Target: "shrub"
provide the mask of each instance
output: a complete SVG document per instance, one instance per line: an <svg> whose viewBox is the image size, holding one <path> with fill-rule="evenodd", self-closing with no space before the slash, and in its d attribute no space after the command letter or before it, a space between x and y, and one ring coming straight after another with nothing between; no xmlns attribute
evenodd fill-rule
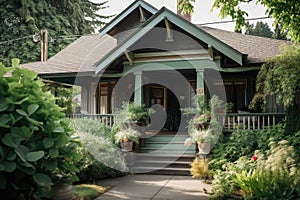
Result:
<svg viewBox="0 0 300 200"><path fill-rule="evenodd" d="M257 163L253 161L246 157L240 157L237 161L233 162L228 162L222 165L222 170L219 169L214 172L214 180L212 184L212 199L226 199L230 198L235 197L238 195L238 189L239 189L238 185L234 182L235 174L241 172L245 170L249 170L255 168L256 164Z"/></svg>
<svg viewBox="0 0 300 200"><path fill-rule="evenodd" d="M229 136L221 136L213 150L213 159L209 164L211 169L215 170L216 169L220 169L219 161L224 162L224 160L229 162L233 162L237 160L242 156L251 157L256 149L260 149L263 153L269 149L268 143L271 141L277 142L285 138L285 130L284 126L280 125L276 125L271 127L267 129L259 130L236 130Z"/></svg>
<svg viewBox="0 0 300 200"><path fill-rule="evenodd" d="M300 178L299 157L296 155L292 146L288 146L288 141L283 140L277 143L273 142L270 143L270 150L267 151L266 155L262 154L258 154L257 167L253 170L245 170L241 173L237 173L235 178L233 179L236 184L242 189L244 194L247 198L256 199L300 199L300 188L299 190Z"/></svg>
<svg viewBox="0 0 300 200"><path fill-rule="evenodd" d="M78 175L80 182L93 182L97 179L101 179L110 177L114 177L124 175L127 170L124 160L123 156L122 156L118 147L114 145L114 138L113 134L110 129L100 122L96 120L88 119L77 119L72 121L71 125L75 128L76 134L80 138L83 148L80 150L83 155L83 157L77 165L79 169Z"/></svg>
<svg viewBox="0 0 300 200"><path fill-rule="evenodd" d="M79 119L72 119L71 123L72 127L77 131L75 132L89 133L96 136L101 136L107 139L113 143L114 143L114 135L111 130L110 128L109 128L104 124L97 120L90 119L86 118L83 118Z"/></svg>
<svg viewBox="0 0 300 200"><path fill-rule="evenodd" d="M202 178L206 179L209 178L209 171L208 164L208 160L203 158L195 158L191 164L191 167L190 172L193 178L197 178L204 179Z"/></svg>
<svg viewBox="0 0 300 200"><path fill-rule="evenodd" d="M0 94L1 92L0 102L0 195L8 198L34 198L51 197L51 186L56 179L58 174L71 177L72 180L76 180L75 172L78 170L75 166L76 161L80 159L80 155L76 150L79 143L71 138L73 131L69 128L69 124L64 119L64 115L61 110L55 103L55 98L49 93L43 92L42 88L44 85L41 80L36 80L36 73L27 70L14 67L10 77L4 78L9 69L0 64ZM18 64L18 60L13 60L13 63Z"/></svg>

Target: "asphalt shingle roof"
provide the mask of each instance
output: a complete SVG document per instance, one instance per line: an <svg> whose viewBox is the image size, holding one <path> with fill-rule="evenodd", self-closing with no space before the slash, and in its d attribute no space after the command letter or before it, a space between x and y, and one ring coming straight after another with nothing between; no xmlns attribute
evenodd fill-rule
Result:
<svg viewBox="0 0 300 200"><path fill-rule="evenodd" d="M292 43L284 40L280 40L269 38L255 36L232 32L203 26L198 25L198 27L202 29L206 32L210 34L224 43L230 46L243 54L248 55L248 63L260 63L264 62L269 58L273 57L280 54L280 47L284 44L291 45Z"/></svg>
<svg viewBox="0 0 300 200"><path fill-rule="evenodd" d="M107 34L101 37L99 34L93 34L87 35L81 37L45 62L34 62L20 65L34 71L40 74L74 73L83 72L95 72L95 64L103 57L116 47L117 47L117 40L109 35ZM270 58L280 54L280 46L284 44L291 44L291 42L273 39L242 34L208 27L198 26L206 32L236 50L244 54L248 55L248 63L261 63Z"/></svg>
<svg viewBox="0 0 300 200"><path fill-rule="evenodd" d="M40 74L59 73L67 73L90 72L95 72L94 64L111 50L117 46L117 40L107 34L101 37L98 33L89 35L82 36L45 62L35 62L23 64L20 66L22 67L30 69Z"/></svg>

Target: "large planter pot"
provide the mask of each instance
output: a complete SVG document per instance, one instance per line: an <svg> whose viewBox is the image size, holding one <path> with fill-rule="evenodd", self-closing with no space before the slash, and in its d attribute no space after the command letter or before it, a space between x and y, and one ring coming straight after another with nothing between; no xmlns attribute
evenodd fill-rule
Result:
<svg viewBox="0 0 300 200"><path fill-rule="evenodd" d="M122 151L130 152L133 151L133 142L131 141L127 141L125 142L121 142L121 147Z"/></svg>
<svg viewBox="0 0 300 200"><path fill-rule="evenodd" d="M210 122L202 122L200 123L196 123L195 125L197 128L197 130L207 130L210 126Z"/></svg>
<svg viewBox="0 0 300 200"><path fill-rule="evenodd" d="M58 183L54 185L53 190L53 198L51 199L56 200L72 200L76 198L73 192L73 190L72 185L68 184L60 183Z"/></svg>
<svg viewBox="0 0 300 200"><path fill-rule="evenodd" d="M210 153L211 149L211 144L206 142L207 143L198 143L198 147L199 153L200 154L206 155Z"/></svg>

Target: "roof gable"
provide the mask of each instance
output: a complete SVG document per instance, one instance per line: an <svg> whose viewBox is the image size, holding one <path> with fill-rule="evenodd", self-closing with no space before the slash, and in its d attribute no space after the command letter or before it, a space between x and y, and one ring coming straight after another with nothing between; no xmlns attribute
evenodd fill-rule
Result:
<svg viewBox="0 0 300 200"><path fill-rule="evenodd" d="M106 67L113 62L113 60L117 58L123 54L126 50L138 40L142 37L163 20L166 19L177 26L183 30L185 30L196 38L208 44L208 46L212 47L216 49L236 62L241 65L243 64L243 54L229 46L193 24L185 20L164 7L150 18L128 37L124 40L115 48L104 57L96 63L95 73L97 74Z"/></svg>
<svg viewBox="0 0 300 200"><path fill-rule="evenodd" d="M114 29L117 26L133 12L136 10L142 9L145 10L153 15L154 14L158 11L156 8L146 2L142 0L138 0L136 1L135 1L119 14L111 21L103 27L100 31L100 36L102 36L108 33Z"/></svg>

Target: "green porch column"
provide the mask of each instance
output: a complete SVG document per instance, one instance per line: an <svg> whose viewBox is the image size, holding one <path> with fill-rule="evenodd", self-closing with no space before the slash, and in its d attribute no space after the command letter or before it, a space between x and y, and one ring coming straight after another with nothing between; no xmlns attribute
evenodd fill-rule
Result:
<svg viewBox="0 0 300 200"><path fill-rule="evenodd" d="M204 69L197 69L196 71L197 77L197 81L196 88L197 86L196 90L197 94L203 94L204 96Z"/></svg>
<svg viewBox="0 0 300 200"><path fill-rule="evenodd" d="M142 105L142 72L140 71L138 72L134 72L135 78L135 83L134 98L134 103L140 105Z"/></svg>

